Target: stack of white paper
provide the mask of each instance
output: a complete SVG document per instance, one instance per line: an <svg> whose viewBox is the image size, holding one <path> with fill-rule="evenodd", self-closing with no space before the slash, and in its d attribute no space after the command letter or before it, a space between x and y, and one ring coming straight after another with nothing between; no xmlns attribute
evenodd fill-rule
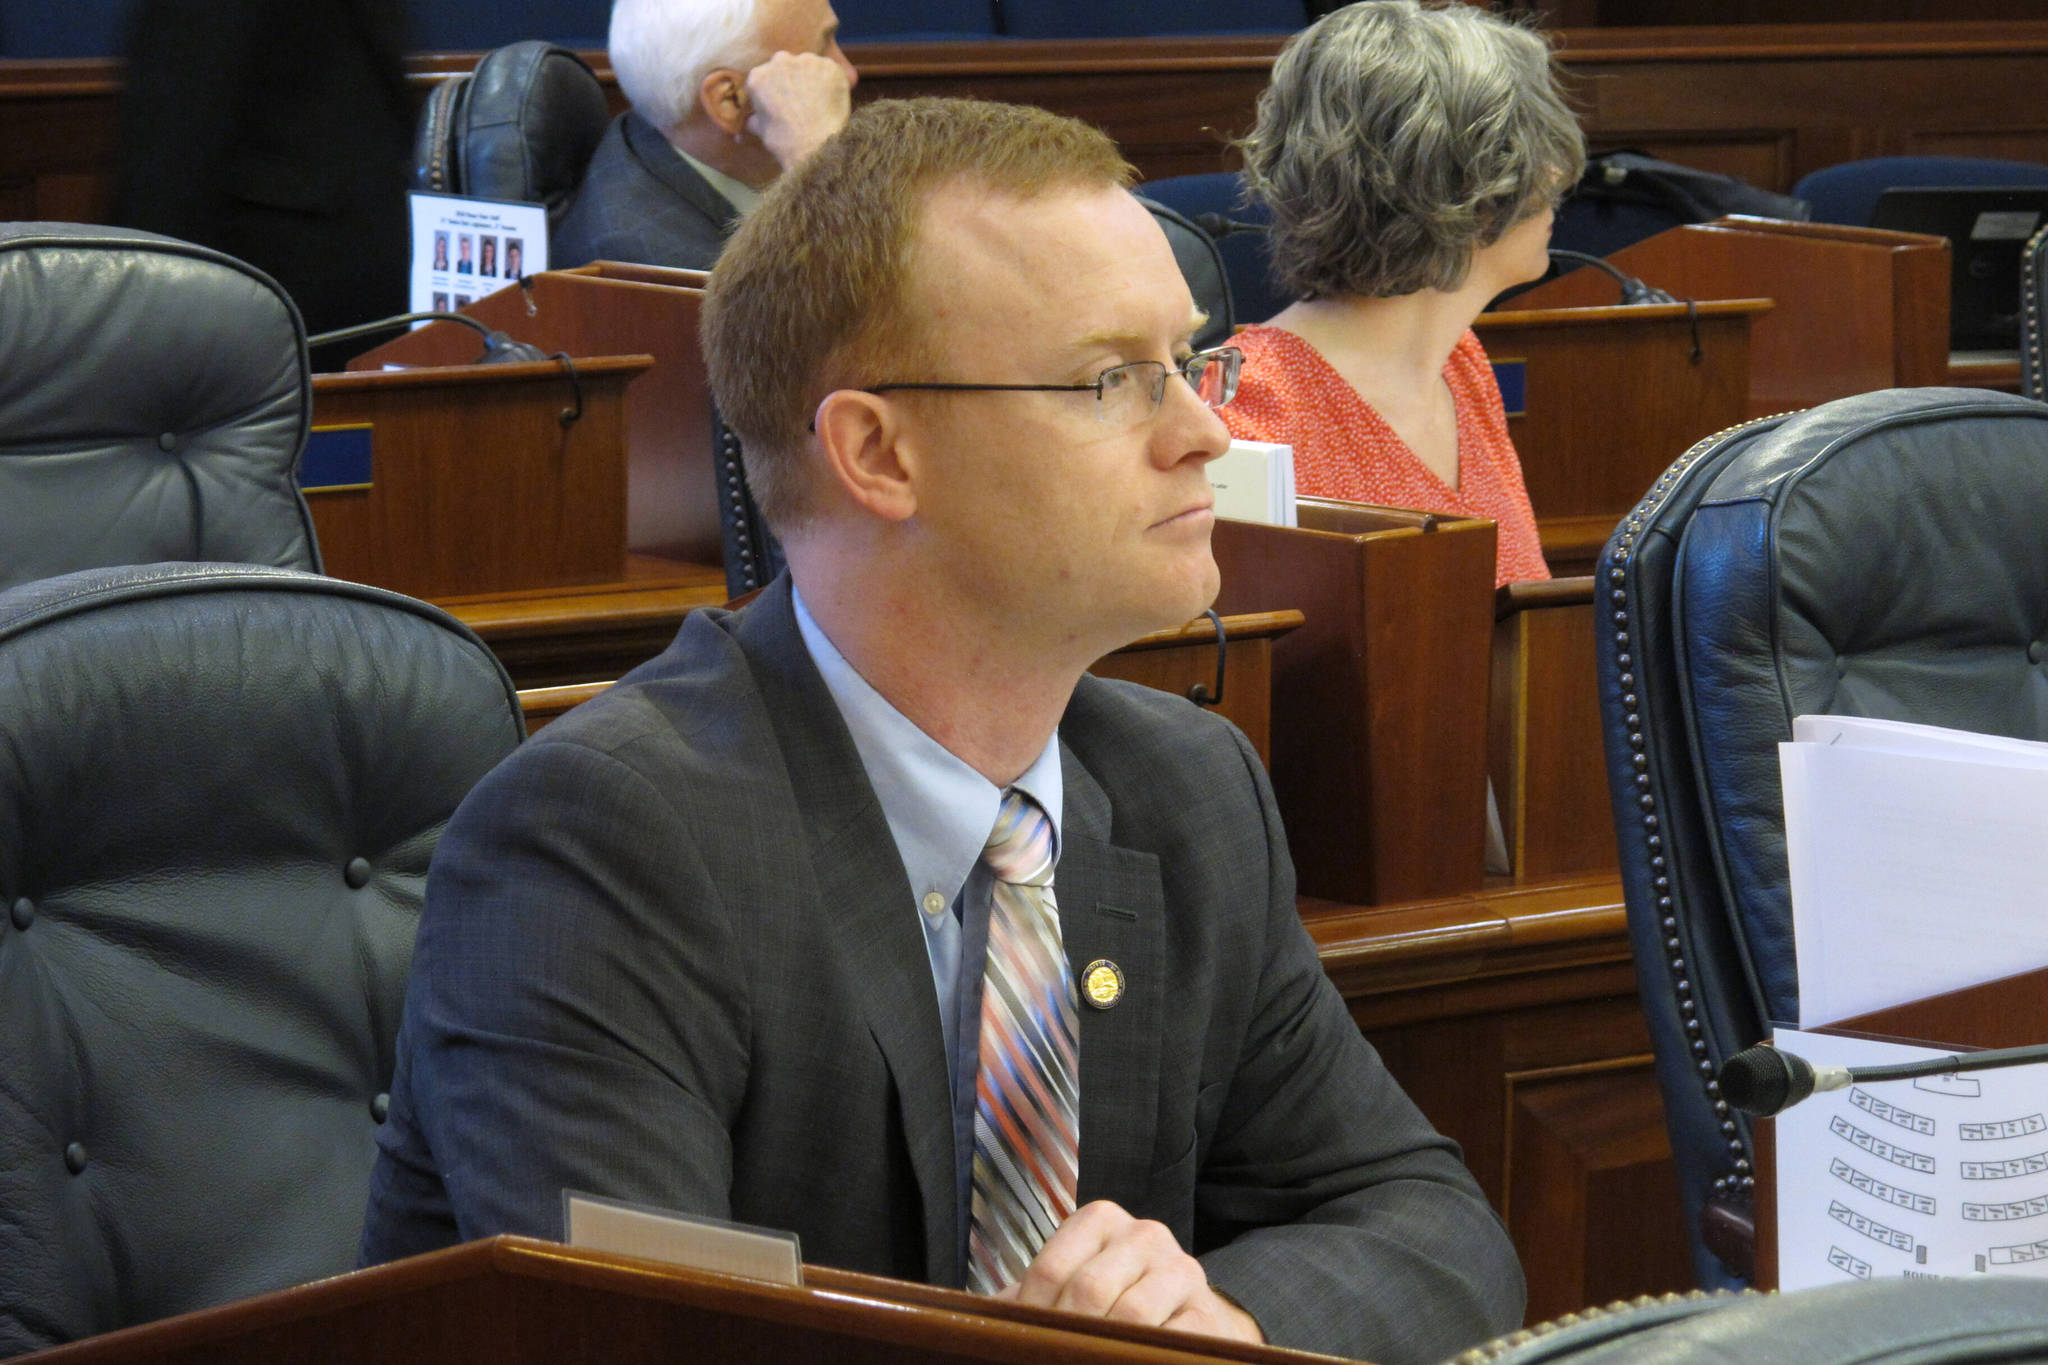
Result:
<svg viewBox="0 0 2048 1365"><path fill-rule="evenodd" d="M1225 454L1209 463L1207 471L1215 496L1215 515L1229 519L1290 527L1297 525L1293 451L1289 444L1234 440Z"/></svg>
<svg viewBox="0 0 2048 1365"><path fill-rule="evenodd" d="M2048 745L1905 723L1836 716L1801 716L1794 722L1794 741L1780 746L1786 834L1800 993L1800 1027L1808 1028L2048 965L2048 896L2044 896L2042 850L2048 847Z"/></svg>

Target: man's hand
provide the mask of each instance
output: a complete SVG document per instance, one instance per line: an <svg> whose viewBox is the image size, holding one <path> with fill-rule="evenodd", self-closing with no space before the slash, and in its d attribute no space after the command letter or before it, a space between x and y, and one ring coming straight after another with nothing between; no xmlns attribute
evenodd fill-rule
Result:
<svg viewBox="0 0 2048 1365"><path fill-rule="evenodd" d="M758 138L785 171L796 165L845 124L850 114L850 84L844 67L827 56L781 51L746 73L746 88L749 105L747 128Z"/></svg>
<svg viewBox="0 0 2048 1365"><path fill-rule="evenodd" d="M1004 1288L996 1297L1100 1317L1255 1342L1265 1340L1255 1319L1210 1288L1200 1262L1182 1250L1165 1224L1135 1218L1114 1202L1097 1201L1078 1210L1049 1238L1019 1283Z"/></svg>

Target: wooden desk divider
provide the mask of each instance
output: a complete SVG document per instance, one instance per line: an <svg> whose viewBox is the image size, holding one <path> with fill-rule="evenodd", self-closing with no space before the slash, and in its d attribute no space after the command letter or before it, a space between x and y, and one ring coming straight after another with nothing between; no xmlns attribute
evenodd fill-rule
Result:
<svg viewBox="0 0 2048 1365"><path fill-rule="evenodd" d="M1223 692L1216 710L1241 728L1262 760L1269 760L1271 652L1274 641L1303 624L1301 612L1289 610L1221 618L1225 642ZM1091 669L1096 675L1127 680L1185 697L1195 683L1215 690L1218 661L1216 629L1205 616L1182 627L1151 633L1097 661ZM524 689L519 693L530 734L611 685L607 681Z"/></svg>
<svg viewBox="0 0 2048 1365"><path fill-rule="evenodd" d="M1612 264L1682 298L1771 298L1777 307L1754 323L1745 417L1769 415L1871 390L1947 383L1949 344L1949 251L1944 238L1846 226L1733 216L1702 224L1682 226L1633 244L1611 255ZM1522 294L1513 301L1518 308L1565 308L1612 301L1614 284L1599 272L1582 268ZM1671 447L1670 459L1686 447Z"/></svg>
<svg viewBox="0 0 2048 1365"><path fill-rule="evenodd" d="M1303 894L1354 904L1376 904L1462 894L1480 889L1483 868L1486 722L1495 530L1491 522L1303 498L1298 530L1219 520L1213 542L1223 578L1218 610L1233 613L1299 608L1307 624L1274 643L1271 772Z"/></svg>
<svg viewBox="0 0 2048 1365"><path fill-rule="evenodd" d="M1600 281L1591 298L1576 297L1572 306L1539 306L1535 290L1514 299L1514 310L1482 314L1473 325L1496 366L1520 366L1521 410L1511 400L1507 428L1518 452L1549 567L1559 575L1587 573L1611 531L1673 459L1698 440L1744 419L1751 368L1750 331L1772 308L1762 298L1718 298L1698 304L1696 315L1684 305L1609 306L1617 292L1611 279L1591 269L1574 272Z"/></svg>
<svg viewBox="0 0 2048 1365"><path fill-rule="evenodd" d="M1516 882L1523 884L1617 866L1595 680L1594 579L1580 577L1508 585L1497 591L1490 712L1489 767Z"/></svg>
<svg viewBox="0 0 2048 1365"><path fill-rule="evenodd" d="M708 388L697 335L704 273L624 263L598 262L573 270L543 272L471 303L464 312L514 338L577 357L640 354L652 357L652 370L630 390L626 407L627 488L626 505L627 544L634 552L692 564L719 565L722 559ZM351 360L351 370L392 364L443 365L467 362L478 353L476 333L458 324L434 322Z"/></svg>
<svg viewBox="0 0 2048 1365"><path fill-rule="evenodd" d="M523 1238L496 1237L17 1357L25 1365L267 1365L282 1361L320 1361L330 1365L549 1365L598 1359L618 1365L658 1365L685 1359L703 1365L782 1365L827 1360L852 1365L956 1365L1056 1360L1081 1365L1210 1365L1219 1360L1272 1365L1325 1358L1032 1308L955 1291L810 1266L798 1288L692 1270Z"/></svg>
<svg viewBox="0 0 2048 1365"><path fill-rule="evenodd" d="M314 439L367 429L367 453L359 449L346 485L306 490L327 573L423 597L560 587L620 580L626 573L624 427L625 385L653 362L646 355L613 355L575 361L574 376L558 361L317 375L312 382Z"/></svg>

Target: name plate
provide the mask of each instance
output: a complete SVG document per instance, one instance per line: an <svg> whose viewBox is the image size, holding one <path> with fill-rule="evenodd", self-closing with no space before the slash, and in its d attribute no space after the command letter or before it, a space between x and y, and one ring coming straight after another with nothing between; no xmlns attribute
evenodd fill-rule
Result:
<svg viewBox="0 0 2048 1365"><path fill-rule="evenodd" d="M568 1245L793 1286L802 1285L800 1245L796 1235L564 1191L564 1223Z"/></svg>

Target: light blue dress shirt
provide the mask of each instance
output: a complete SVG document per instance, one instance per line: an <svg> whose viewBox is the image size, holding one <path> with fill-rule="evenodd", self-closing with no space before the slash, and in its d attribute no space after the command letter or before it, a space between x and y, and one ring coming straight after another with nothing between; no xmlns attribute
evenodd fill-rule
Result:
<svg viewBox="0 0 2048 1365"><path fill-rule="evenodd" d="M792 591L794 610L801 637L845 721L898 849L914 898L905 911L916 915L922 928L934 984L951 1087L959 1238L964 1253L968 1229L981 987L986 951L991 876L979 860L1000 808L1003 792L905 717L847 662L809 613L800 592ZM1057 862L1063 789L1057 734L1013 785L1037 802L1050 821Z"/></svg>

